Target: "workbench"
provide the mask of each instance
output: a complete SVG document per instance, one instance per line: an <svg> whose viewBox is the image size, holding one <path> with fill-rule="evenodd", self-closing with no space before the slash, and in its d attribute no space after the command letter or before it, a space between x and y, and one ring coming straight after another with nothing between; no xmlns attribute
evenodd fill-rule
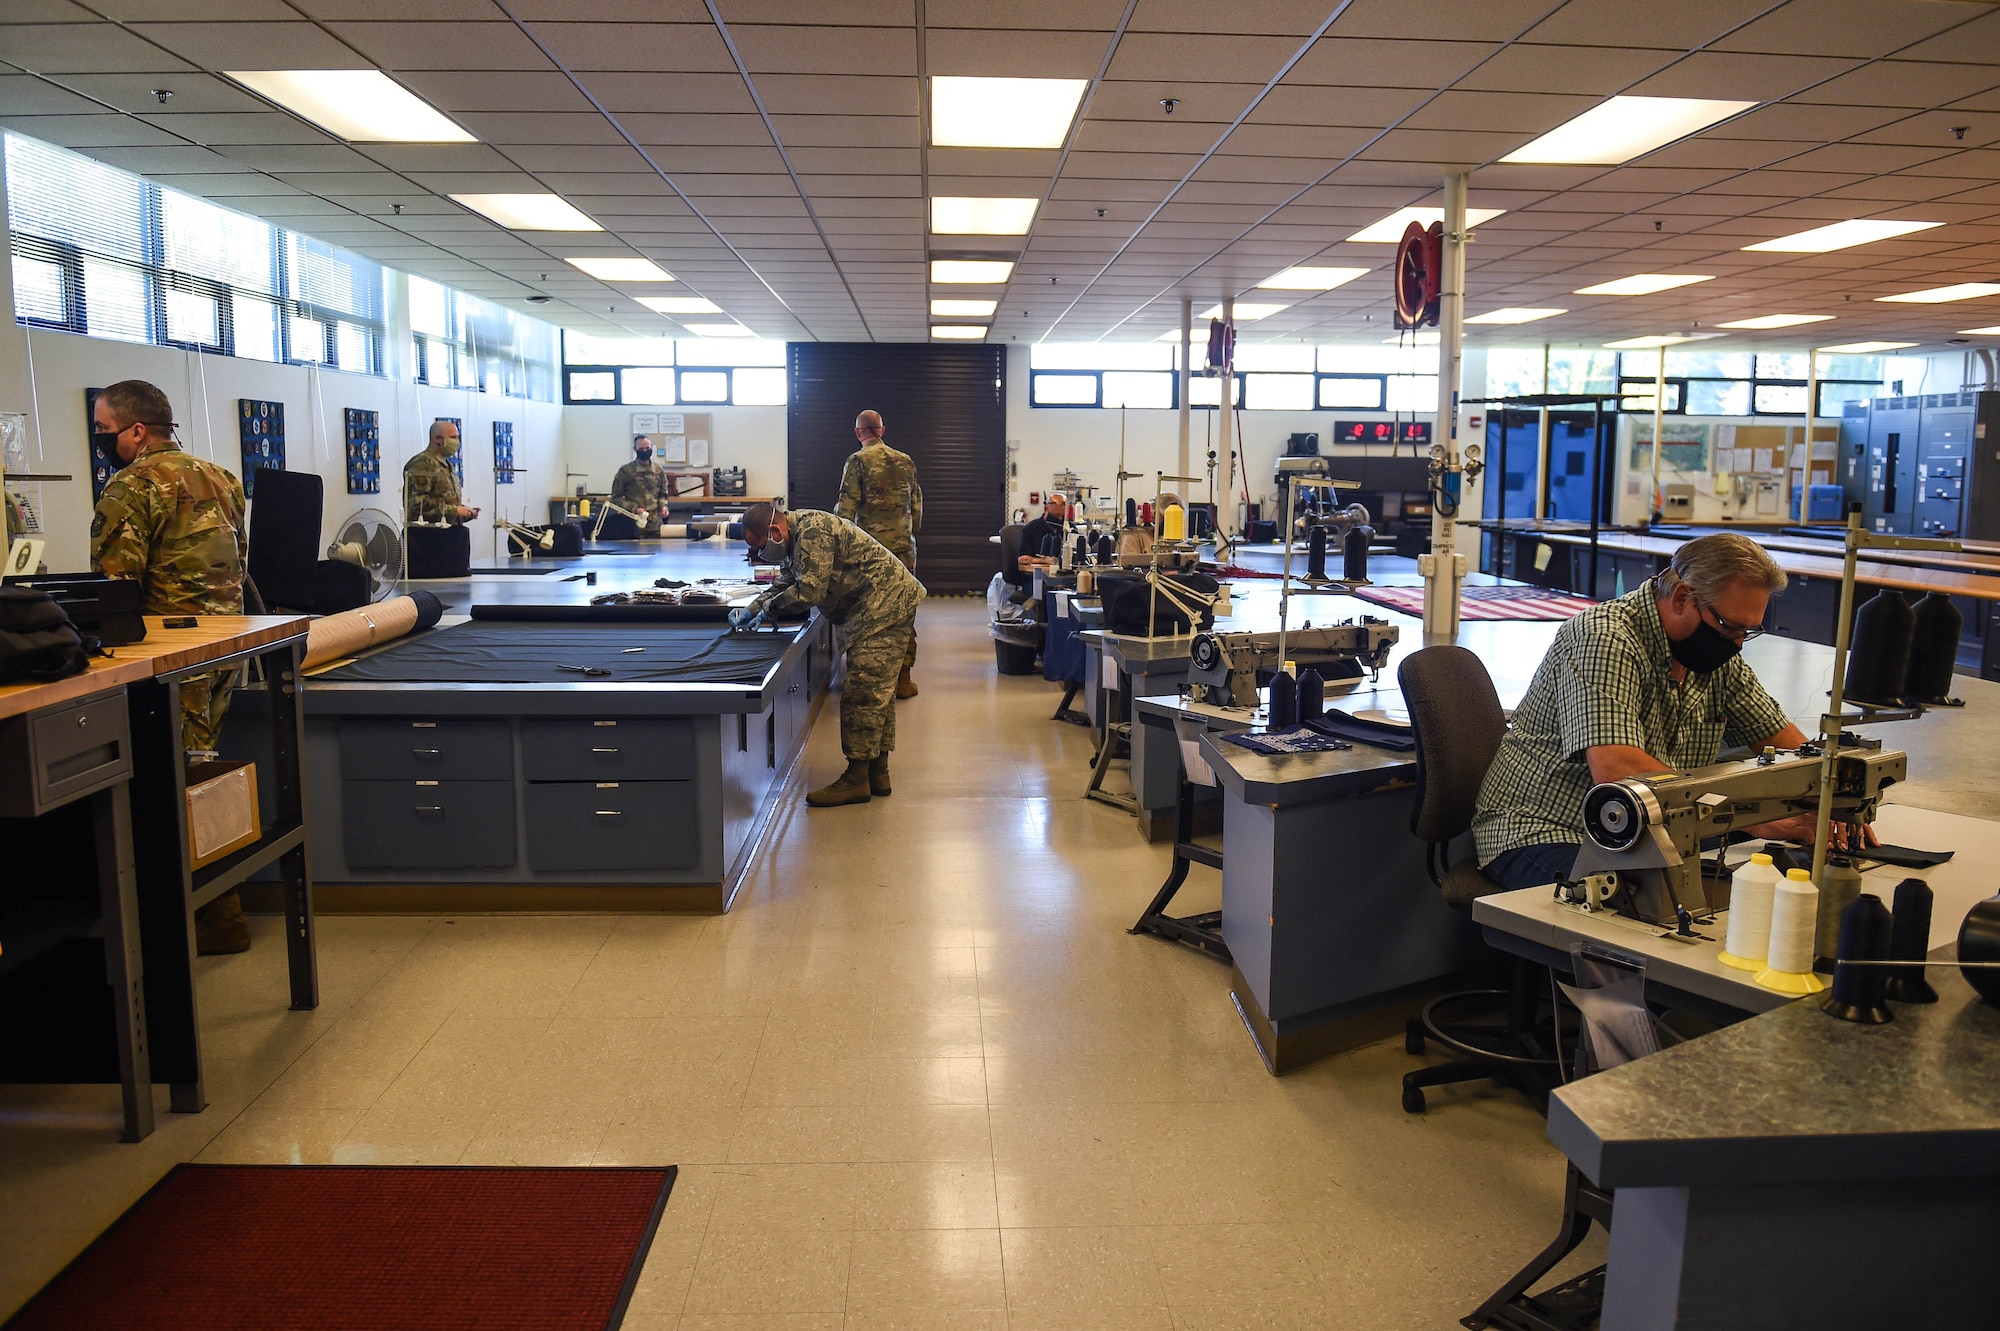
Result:
<svg viewBox="0 0 2000 1331"><path fill-rule="evenodd" d="M175 1112L198 1112L206 1106L193 969L195 909L268 867L278 869L285 906L291 1006L310 1009L319 1001L299 768L296 659L307 621L291 616L202 616L194 628L170 629L148 615L146 639L94 660L87 672L50 684L0 688L0 810L0 838L16 887L0 899L0 1080L123 1083L126 1140L137 1140L152 1130L151 1082L166 1081ZM186 677L254 660L262 663L272 728L259 774L267 789L261 839L199 870L190 868L178 686Z"/></svg>

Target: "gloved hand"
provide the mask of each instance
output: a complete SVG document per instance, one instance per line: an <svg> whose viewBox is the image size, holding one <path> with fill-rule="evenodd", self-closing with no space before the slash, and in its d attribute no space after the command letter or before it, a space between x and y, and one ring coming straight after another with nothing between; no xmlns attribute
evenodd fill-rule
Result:
<svg viewBox="0 0 2000 1331"><path fill-rule="evenodd" d="M732 631L752 631L764 622L764 611L761 607L753 605L734 608L730 611L728 618Z"/></svg>

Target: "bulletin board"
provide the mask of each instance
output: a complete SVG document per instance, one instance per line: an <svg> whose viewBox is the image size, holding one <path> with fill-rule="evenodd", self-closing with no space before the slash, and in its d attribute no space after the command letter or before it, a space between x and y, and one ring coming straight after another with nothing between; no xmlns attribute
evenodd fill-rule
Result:
<svg viewBox="0 0 2000 1331"><path fill-rule="evenodd" d="M287 466L283 402L239 399L239 430L242 464L242 477L247 498L254 498L254 479L256 468L263 467L283 470Z"/></svg>
<svg viewBox="0 0 2000 1331"><path fill-rule="evenodd" d="M461 418L434 418L434 423L451 423L458 432L461 449L446 461L462 491L464 484L463 453L464 433Z"/></svg>
<svg viewBox="0 0 2000 1331"><path fill-rule="evenodd" d="M493 424L493 463L496 485L512 485L515 481L513 422L495 420Z"/></svg>
<svg viewBox="0 0 2000 1331"><path fill-rule="evenodd" d="M351 494L375 494L380 492L380 446L379 413L373 410L349 408L345 410L345 437L346 493Z"/></svg>
<svg viewBox="0 0 2000 1331"><path fill-rule="evenodd" d="M1664 448L1661 460L1662 470L1686 473L1707 471L1712 431L1709 425L1669 421L1663 428ZM1653 428L1651 419L1641 418L1633 421L1628 460L1629 470L1650 473L1652 467Z"/></svg>
<svg viewBox="0 0 2000 1331"><path fill-rule="evenodd" d="M684 468L692 470L708 469L712 464L712 417L710 413L663 412L648 417L656 422L652 429L634 431L648 434L654 439L657 460L668 469ZM635 413L635 424L641 418Z"/></svg>

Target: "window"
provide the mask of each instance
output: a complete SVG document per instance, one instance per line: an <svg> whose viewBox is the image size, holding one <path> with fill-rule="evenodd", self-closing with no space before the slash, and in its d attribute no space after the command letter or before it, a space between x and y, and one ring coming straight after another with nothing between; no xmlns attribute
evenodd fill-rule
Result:
<svg viewBox="0 0 2000 1331"><path fill-rule="evenodd" d="M619 403L633 405L783 405L789 400L786 343L751 339L671 339L652 337L607 337L565 331L562 343L566 403Z"/></svg>
<svg viewBox="0 0 2000 1331"><path fill-rule="evenodd" d="M1080 406L1093 407L1098 405L1100 386L1098 374L1092 373L1060 374L1056 373L1036 373L1031 376L1031 405L1038 407L1061 406Z"/></svg>
<svg viewBox="0 0 2000 1331"><path fill-rule="evenodd" d="M1386 410L1396 413L1413 413L1436 412L1438 404L1439 376L1433 375L1391 375L1388 380Z"/></svg>
<svg viewBox="0 0 2000 1331"><path fill-rule="evenodd" d="M1250 410L1269 410L1308 411L1314 409L1316 393L1315 377L1309 373L1274 373L1252 372L1244 376L1245 383L1244 404ZM1302 348L1310 359L1312 348Z"/></svg>
<svg viewBox="0 0 2000 1331"><path fill-rule="evenodd" d="M1175 369L1178 361L1178 346L1156 343L1038 343L1030 346L1030 369L1035 370L1121 370L1134 371Z"/></svg>
<svg viewBox="0 0 2000 1331"><path fill-rule="evenodd" d="M1123 407L1134 409L1170 409L1176 407L1176 376L1173 372L1123 371L1106 371L1100 375L1103 406L1109 408Z"/></svg>
<svg viewBox="0 0 2000 1331"><path fill-rule="evenodd" d="M1348 408L1378 411L1382 409L1385 396L1385 379L1381 376L1323 375L1318 380L1318 405L1323 408Z"/></svg>
<svg viewBox="0 0 2000 1331"><path fill-rule="evenodd" d="M517 314L478 297L412 276L407 282L416 380L421 383L544 400L554 398L555 329L546 323Z"/></svg>
<svg viewBox="0 0 2000 1331"><path fill-rule="evenodd" d="M1665 413L1695 416L1802 416L1806 409L1809 367L1807 354L1736 351L1676 351L1665 351ZM1873 397L1882 379L1881 360L1872 357L1838 356L1819 359L1818 416L1838 416L1845 402ZM1661 351L1631 352L1619 358L1621 411L1651 414L1655 409L1656 377L1661 371ZM1496 353L1489 353L1489 373Z"/></svg>
<svg viewBox="0 0 2000 1331"><path fill-rule="evenodd" d="M51 261L35 259L18 253L11 257L15 304L20 316L34 322L61 325L69 323L69 286L63 266Z"/></svg>
<svg viewBox="0 0 2000 1331"><path fill-rule="evenodd" d="M171 290L165 292L167 339L173 342L204 347L219 347L218 304L216 298L196 292Z"/></svg>

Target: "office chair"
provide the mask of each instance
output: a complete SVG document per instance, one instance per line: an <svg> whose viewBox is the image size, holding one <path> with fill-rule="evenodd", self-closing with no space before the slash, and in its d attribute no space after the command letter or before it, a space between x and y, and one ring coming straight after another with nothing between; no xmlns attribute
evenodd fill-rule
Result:
<svg viewBox="0 0 2000 1331"><path fill-rule="evenodd" d="M1423 648L1402 660L1397 673L1416 744L1416 800L1410 830L1427 844L1426 865L1448 904L1469 914L1476 898L1502 890L1482 873L1473 859L1450 862L1450 843L1470 830L1480 786L1505 733L1506 717L1488 673L1475 653L1453 644ZM1537 1031L1538 998L1532 963L1516 959L1512 988L1461 991L1436 998L1406 1025L1406 1048L1417 1056L1433 1040L1457 1057L1404 1076L1402 1105L1407 1113L1422 1113L1426 1105L1422 1088L1490 1078L1514 1084L1539 1105L1545 1104L1549 1078L1558 1065Z"/></svg>

